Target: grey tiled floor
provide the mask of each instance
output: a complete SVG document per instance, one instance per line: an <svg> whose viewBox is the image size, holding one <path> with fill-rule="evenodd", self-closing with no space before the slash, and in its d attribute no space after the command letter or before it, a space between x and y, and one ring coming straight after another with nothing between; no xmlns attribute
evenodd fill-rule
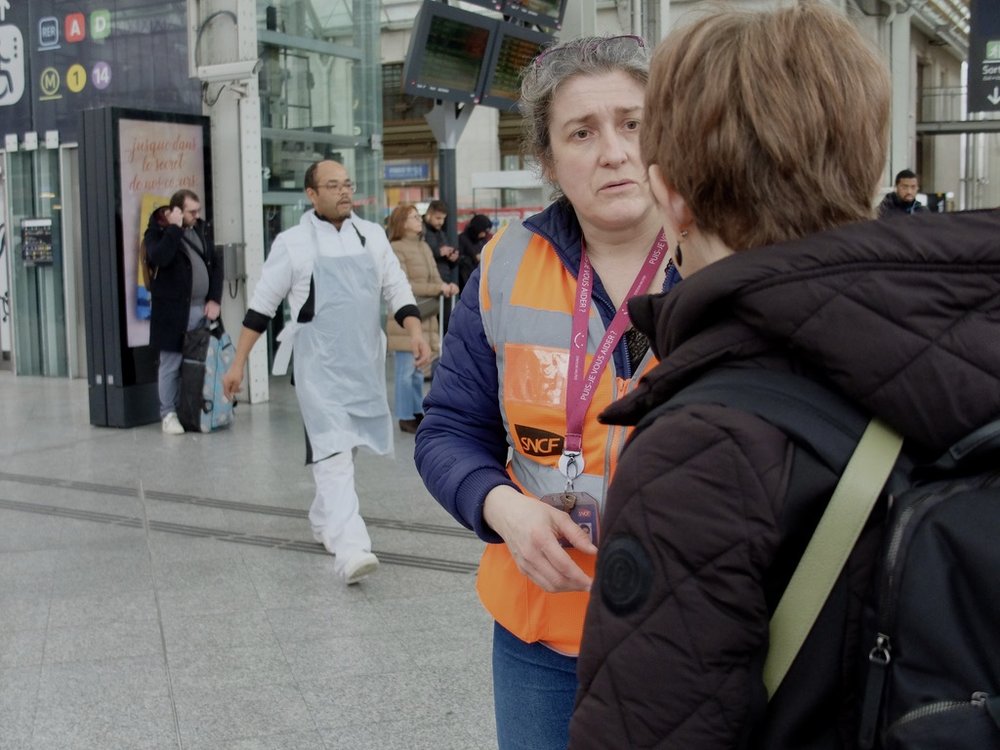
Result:
<svg viewBox="0 0 1000 750"><path fill-rule="evenodd" d="M413 436L396 433L396 458L358 454L357 481L364 515L383 565L374 576L349 590L333 577L332 560L312 539L305 514L312 496L311 475L302 464L302 429L293 392L281 379L272 382L270 403L238 406L235 428L209 435L165 436L156 425L124 430L89 425L86 381L19 377L0 371L0 750L99 749L267 750L480 749L495 747L489 660L491 623L474 594L474 570L482 544L460 527L428 496L412 465Z"/></svg>

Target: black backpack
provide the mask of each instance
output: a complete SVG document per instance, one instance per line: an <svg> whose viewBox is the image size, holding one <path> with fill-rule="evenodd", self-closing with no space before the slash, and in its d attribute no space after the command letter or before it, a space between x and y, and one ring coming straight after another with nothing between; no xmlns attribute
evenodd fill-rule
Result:
<svg viewBox="0 0 1000 750"><path fill-rule="evenodd" d="M983 750L1000 747L1000 418L962 440L934 463L916 463L904 449L892 466L887 482L875 477L873 486L888 507L877 578L872 582L865 634L868 656L865 684L861 690L859 748L889 750ZM870 420L857 406L812 380L786 372L719 369L688 386L644 417L637 427L636 434L663 413L687 404L717 404L753 413L787 433L799 451L807 451L827 466L846 467ZM798 486L794 473L810 462L794 462L789 487ZM800 642L791 646L789 661L794 660Z"/></svg>

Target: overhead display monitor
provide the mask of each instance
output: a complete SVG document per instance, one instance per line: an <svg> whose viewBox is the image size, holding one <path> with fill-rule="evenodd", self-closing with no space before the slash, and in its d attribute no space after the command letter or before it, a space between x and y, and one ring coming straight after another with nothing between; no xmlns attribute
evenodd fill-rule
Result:
<svg viewBox="0 0 1000 750"><path fill-rule="evenodd" d="M466 4L473 5L500 12L502 9L506 0L463 0Z"/></svg>
<svg viewBox="0 0 1000 750"><path fill-rule="evenodd" d="M497 108L504 111L514 111L519 97L521 73L553 38L549 35L512 24L500 24L487 67L487 77L481 100L481 104Z"/></svg>
<svg viewBox="0 0 1000 750"><path fill-rule="evenodd" d="M502 12L506 15L518 20L524 21L550 29L557 30L561 28L568 0L506 0Z"/></svg>
<svg viewBox="0 0 1000 750"><path fill-rule="evenodd" d="M485 82L488 54L500 23L496 20L437 2L425 0L416 20L403 70L403 89L406 94L465 103L477 103Z"/></svg>

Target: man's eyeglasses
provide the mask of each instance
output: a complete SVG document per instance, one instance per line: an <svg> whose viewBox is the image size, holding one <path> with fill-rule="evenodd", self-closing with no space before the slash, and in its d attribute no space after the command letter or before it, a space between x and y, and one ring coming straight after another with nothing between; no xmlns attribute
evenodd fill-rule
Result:
<svg viewBox="0 0 1000 750"><path fill-rule="evenodd" d="M345 182L331 181L317 185L317 189L325 189L334 192L346 191L347 192L353 192L355 187L354 183L349 180L343 181Z"/></svg>
<svg viewBox="0 0 1000 750"><path fill-rule="evenodd" d="M610 46L616 46L624 49L633 48L645 48L644 40L639 35L616 35L618 36L603 37L596 39L585 45L567 45L554 47L542 52L533 59L533 66L537 69L541 68L543 60L547 59L551 62L561 56L569 56L576 60L584 60L594 55L597 51Z"/></svg>

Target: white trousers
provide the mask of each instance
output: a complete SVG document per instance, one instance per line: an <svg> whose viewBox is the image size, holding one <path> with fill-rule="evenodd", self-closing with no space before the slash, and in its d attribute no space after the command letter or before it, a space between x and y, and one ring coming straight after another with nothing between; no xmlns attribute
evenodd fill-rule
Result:
<svg viewBox="0 0 1000 750"><path fill-rule="evenodd" d="M359 552L371 552L371 540L359 511L359 500L355 489L353 451L345 451L311 464L316 488L316 494L309 512L309 519L314 532L319 533L327 550L335 555L335 570L339 575L348 562Z"/></svg>

